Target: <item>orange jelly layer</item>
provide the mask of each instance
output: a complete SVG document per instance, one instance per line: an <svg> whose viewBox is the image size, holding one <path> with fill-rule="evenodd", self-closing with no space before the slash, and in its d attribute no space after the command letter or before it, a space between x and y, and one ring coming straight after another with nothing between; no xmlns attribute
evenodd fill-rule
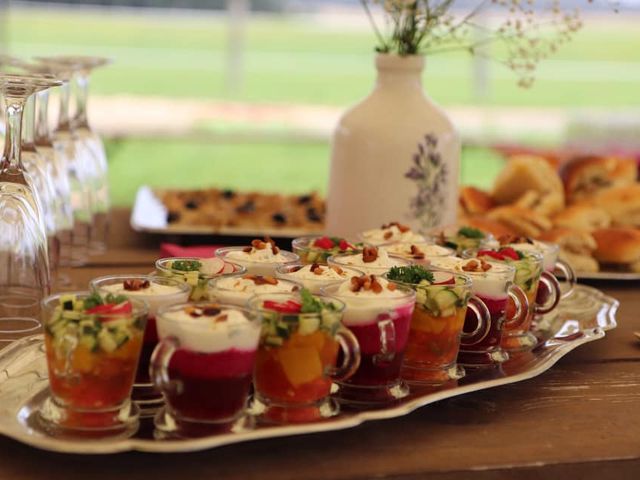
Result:
<svg viewBox="0 0 640 480"><path fill-rule="evenodd" d="M455 362L458 353L461 333L465 321L466 308L457 308L454 315L438 317L435 316L417 304L412 318L407 348L405 354L405 363L417 366L438 367L450 365Z"/></svg>
<svg viewBox="0 0 640 480"><path fill-rule="evenodd" d="M332 381L326 374L328 369L335 366L337 357L338 345L328 332L319 330L309 335L301 335L297 332L292 334L281 346L275 347L261 345L257 353L255 373L255 388L262 397L271 402L305 404L309 404L329 396Z"/></svg>
<svg viewBox="0 0 640 480"><path fill-rule="evenodd" d="M45 340L51 390L56 397L70 407L84 409L102 409L119 406L129 397L132 386L142 343L142 333L135 335L115 351L108 353L102 351L94 352L79 344L70 355L70 362L68 374L64 374L66 360L64 356L57 356L52 344L50 336L46 335Z"/></svg>

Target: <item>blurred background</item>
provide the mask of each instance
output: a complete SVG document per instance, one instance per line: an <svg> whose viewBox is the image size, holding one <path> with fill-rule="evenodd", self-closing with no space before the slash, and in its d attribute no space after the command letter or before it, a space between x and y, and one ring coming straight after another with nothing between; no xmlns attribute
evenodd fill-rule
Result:
<svg viewBox="0 0 640 480"><path fill-rule="evenodd" d="M75 54L107 56L115 61L110 67L97 70L92 77L89 117L93 128L103 136L108 151L113 204L130 207L140 184L191 188L209 186L295 193L316 190L324 193L327 185L331 133L342 111L366 96L374 84L373 50L376 40L358 0L106 0L16 1L0 0L0 52L26 58L38 55ZM617 15L606 5L598 7L576 0L583 12L585 28L553 58L542 62L533 88L520 89L513 73L497 63L456 52L428 57L424 80L427 93L447 109L463 136L462 182L487 187L504 161L494 146L530 146L550 149L573 147L591 151L640 151L640 1L626 0Z"/></svg>

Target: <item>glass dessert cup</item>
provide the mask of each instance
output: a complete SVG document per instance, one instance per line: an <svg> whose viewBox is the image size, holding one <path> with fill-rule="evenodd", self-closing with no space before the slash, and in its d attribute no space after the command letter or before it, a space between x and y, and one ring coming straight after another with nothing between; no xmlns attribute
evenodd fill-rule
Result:
<svg viewBox="0 0 640 480"><path fill-rule="evenodd" d="M328 258L328 265L343 268L356 268L366 273L381 276L394 266L407 266L412 264L412 261L395 255L388 255L387 259L380 263L378 260L368 263L363 262L362 258L362 254L353 255L347 254L342 254L340 255L332 256Z"/></svg>
<svg viewBox="0 0 640 480"><path fill-rule="evenodd" d="M405 287L398 287L399 297L373 299L369 297L357 297L340 295L340 285L335 284L323 289L323 294L338 298L347 305L342 322L356 337L360 346L361 356L360 366L350 378L337 381L338 390L335 396L341 404L363 409L384 407L408 395L410 390L401 378L401 368L407 344L416 295L413 290Z"/></svg>
<svg viewBox="0 0 640 480"><path fill-rule="evenodd" d="M413 242L424 243L427 239L422 235L413 231L409 227L396 222L392 222L379 227L381 228L367 230L359 233L357 237L359 240L368 245L379 246L383 244L388 244L402 242Z"/></svg>
<svg viewBox="0 0 640 480"><path fill-rule="evenodd" d="M532 251L517 251L522 256L518 259L506 257L501 260L497 258L483 254L488 250L481 250L476 252L465 251L462 256L469 257L477 257L482 258L492 264L502 262L515 266L515 274L514 283L524 292L528 303L527 316L521 324L506 322L501 343L504 349L510 352L524 351L533 349L537 344L537 339L531 332L532 321L536 313L545 314L550 312L557 306L560 297L559 284L553 275L543 271L543 256ZM552 294L545 305L536 305L538 286L543 282Z"/></svg>
<svg viewBox="0 0 640 480"><path fill-rule="evenodd" d="M350 241L346 239L316 236L307 236L295 238L292 242L292 247L293 253L299 255L301 264L311 264L315 263L323 265L327 265L327 260L330 256L342 253L349 254L354 254L362 251L362 244Z"/></svg>
<svg viewBox="0 0 640 480"><path fill-rule="evenodd" d="M302 285L297 282L271 277L265 277L249 274L231 274L209 280L207 289L208 297L210 300L233 305L242 306L246 306L248 300L256 294L277 293L292 293L301 289Z"/></svg>
<svg viewBox="0 0 640 480"><path fill-rule="evenodd" d="M309 275L303 276L296 273L305 270L305 265L299 264L294 264L290 265L282 265L277 268L276 275L277 278L294 282L297 282L314 294L321 294L321 291L324 287L347 280L352 276L360 276L364 273L351 267L330 267L325 265L315 264L318 268L315 270L322 271L335 268L342 273L337 273L333 276L329 277L322 274L314 274L309 269ZM339 275L343 278L332 278ZM314 264L310 264L309 267L313 267Z"/></svg>
<svg viewBox="0 0 640 480"><path fill-rule="evenodd" d="M277 267L283 264L298 263L301 259L294 253L282 250L278 251L279 260L259 259L253 260L249 258L245 258L243 255L249 247L227 247L216 249L215 256L227 262L232 262L240 265L244 267L248 273L257 275L268 276L275 276Z"/></svg>
<svg viewBox="0 0 640 480"><path fill-rule="evenodd" d="M187 302L191 291L190 286L183 281L167 277L139 275L109 275L93 279L90 283L90 289L102 296L109 294L122 295L145 301L149 307L148 316L132 394L132 398L139 408L143 417L153 415L158 407L163 403L162 395L155 388L151 380L149 373L150 362L152 353L158 343L156 320L158 309L166 305L172 305Z"/></svg>
<svg viewBox="0 0 640 480"><path fill-rule="evenodd" d="M210 280L225 275L246 273L246 269L241 265L225 261L220 262L220 268L209 269L206 273L202 272L202 268L203 262L207 261L200 258L192 257L173 257L158 259L155 263L156 273L161 276L173 278L180 280L188 284L191 288L189 300L194 301L206 300L208 298L207 291L207 285ZM182 269L186 264L186 268L194 268L190 270ZM178 265L176 262L182 262Z"/></svg>
<svg viewBox="0 0 640 480"><path fill-rule="evenodd" d="M158 412L155 418L155 426L160 437L195 437L227 432L237 432L252 428L253 420L246 408L250 392L261 328L261 318L254 313L236 306L204 302L196 302L161 307L158 312L157 323L160 342L152 355L150 372L155 385L163 394L166 406Z"/></svg>
<svg viewBox="0 0 640 480"><path fill-rule="evenodd" d="M39 413L44 428L54 434L66 434L97 437L128 436L134 434L138 426L138 408L129 401L140 353L148 309L145 302L137 299L89 308L91 299L97 297L84 292L77 293L52 295L43 301L45 322L45 348L49 375L50 395L45 401Z"/></svg>
<svg viewBox="0 0 640 480"><path fill-rule="evenodd" d="M316 421L336 415L339 411L338 405L330 396L333 381L343 381L354 373L360 362L360 351L358 343L353 334L341 325L340 321L344 307L343 303L333 298L321 296L313 297L324 303L321 312L300 313L302 301L300 295L282 294L266 294L253 296L249 302L250 308L260 314L263 319L263 328L257 358L254 379L255 394L252 408L265 423L302 423ZM338 352L341 352L341 362L338 366Z"/></svg>
<svg viewBox="0 0 640 480"><path fill-rule="evenodd" d="M407 242L397 242L393 243L380 245L380 249L386 250L388 254L401 257L420 265L429 265L434 260L439 258L455 256L455 250L432 243L422 242L415 243Z"/></svg>
<svg viewBox="0 0 640 480"><path fill-rule="evenodd" d="M456 364L459 348L472 347L480 344L489 336L491 325L491 316L487 308L479 298L472 295L472 280L466 275L440 270L430 270L434 277L434 283L408 284L390 279L391 282L416 290L416 302L412 317L408 341L401 372L404 380L411 385L442 384L452 380L457 380L465 376L464 368ZM467 311L472 319L469 324L475 325L473 331L463 332Z"/></svg>

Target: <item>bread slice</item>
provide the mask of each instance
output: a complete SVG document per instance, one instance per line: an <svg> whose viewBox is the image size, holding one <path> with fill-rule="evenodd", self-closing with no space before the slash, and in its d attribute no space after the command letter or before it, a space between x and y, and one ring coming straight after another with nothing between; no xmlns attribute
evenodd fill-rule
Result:
<svg viewBox="0 0 640 480"><path fill-rule="evenodd" d="M515 234L531 237L537 237L544 231L551 229L552 225L551 221L546 217L537 213L533 210L515 206L504 206L491 210L488 214L488 218L498 222L505 226Z"/></svg>
<svg viewBox="0 0 640 480"><path fill-rule="evenodd" d="M472 215L485 213L495 206L495 204L489 193L483 190L470 186L465 186L460 189L460 205L464 214L467 215Z"/></svg>
<svg viewBox="0 0 640 480"><path fill-rule="evenodd" d="M597 244L597 248L594 254L595 258L602 263L620 264L631 265L640 262L640 230L631 228L609 228L607 229L600 229L592 232Z"/></svg>
<svg viewBox="0 0 640 480"><path fill-rule="evenodd" d="M563 174L567 199L572 203L583 199L587 199L597 193L610 188L633 184L637 179L637 165L635 159L616 157L585 156L576 158L568 163L563 170Z"/></svg>
<svg viewBox="0 0 640 480"><path fill-rule="evenodd" d="M611 224L611 217L604 209L588 204L576 204L568 207L564 210L554 215L551 219L555 227L559 227L577 230L584 230L588 231L603 228L608 228Z"/></svg>
<svg viewBox="0 0 640 480"><path fill-rule="evenodd" d="M635 184L604 190L595 196L591 202L591 204L599 207L606 211L612 218L612 225L623 227L629 226L636 227L640 227L640 182Z"/></svg>

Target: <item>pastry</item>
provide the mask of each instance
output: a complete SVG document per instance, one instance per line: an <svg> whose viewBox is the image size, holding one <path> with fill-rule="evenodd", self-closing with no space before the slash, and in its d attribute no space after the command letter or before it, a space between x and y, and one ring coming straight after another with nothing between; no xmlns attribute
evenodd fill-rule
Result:
<svg viewBox="0 0 640 480"><path fill-rule="evenodd" d="M602 263L625 267L634 272L640 272L640 230L631 228L610 228L606 229L600 229L593 232L597 245L594 255L597 260Z"/></svg>
<svg viewBox="0 0 640 480"><path fill-rule="evenodd" d="M564 210L554 215L551 219L555 227L562 227L579 230L584 230L588 231L601 228L608 228L611 224L611 217L604 209L588 204L582 203L569 206Z"/></svg>
<svg viewBox="0 0 640 480"><path fill-rule="evenodd" d="M637 165L635 159L613 157L586 156L577 158L567 164L563 170L563 175L567 198L572 202L589 198L600 191L615 187L629 185L635 182L637 178Z"/></svg>
<svg viewBox="0 0 640 480"><path fill-rule="evenodd" d="M492 195L496 203L500 205L511 204L519 200L531 190L539 195L535 199L536 207L540 206L540 213L547 215L559 210L564 207L564 188L561 180L555 169L551 167L547 161L537 156L527 155L519 155L510 158L507 164L496 179ZM532 208L527 205L525 208Z"/></svg>
<svg viewBox="0 0 640 480"><path fill-rule="evenodd" d="M515 206L503 206L492 210L488 214L488 218L501 223L516 234L532 237L538 237L542 232L552 228L552 222L546 217L537 213L533 210Z"/></svg>
<svg viewBox="0 0 640 480"><path fill-rule="evenodd" d="M598 263L593 257L593 253L597 247L594 237L588 232L583 230L560 227L549 230L541 234L538 238L543 241L558 244L560 248L560 258L568 262L576 271L587 272L596 272L600 269Z"/></svg>
<svg viewBox="0 0 640 480"><path fill-rule="evenodd" d="M599 193L591 200L591 204L599 207L606 211L611 217L613 226L627 226L640 227L640 183L634 183L634 184L605 190Z"/></svg>
<svg viewBox="0 0 640 480"><path fill-rule="evenodd" d="M483 190L470 186L460 188L460 205L462 210L465 215L481 214L485 213L495 206L494 202L489 193Z"/></svg>

